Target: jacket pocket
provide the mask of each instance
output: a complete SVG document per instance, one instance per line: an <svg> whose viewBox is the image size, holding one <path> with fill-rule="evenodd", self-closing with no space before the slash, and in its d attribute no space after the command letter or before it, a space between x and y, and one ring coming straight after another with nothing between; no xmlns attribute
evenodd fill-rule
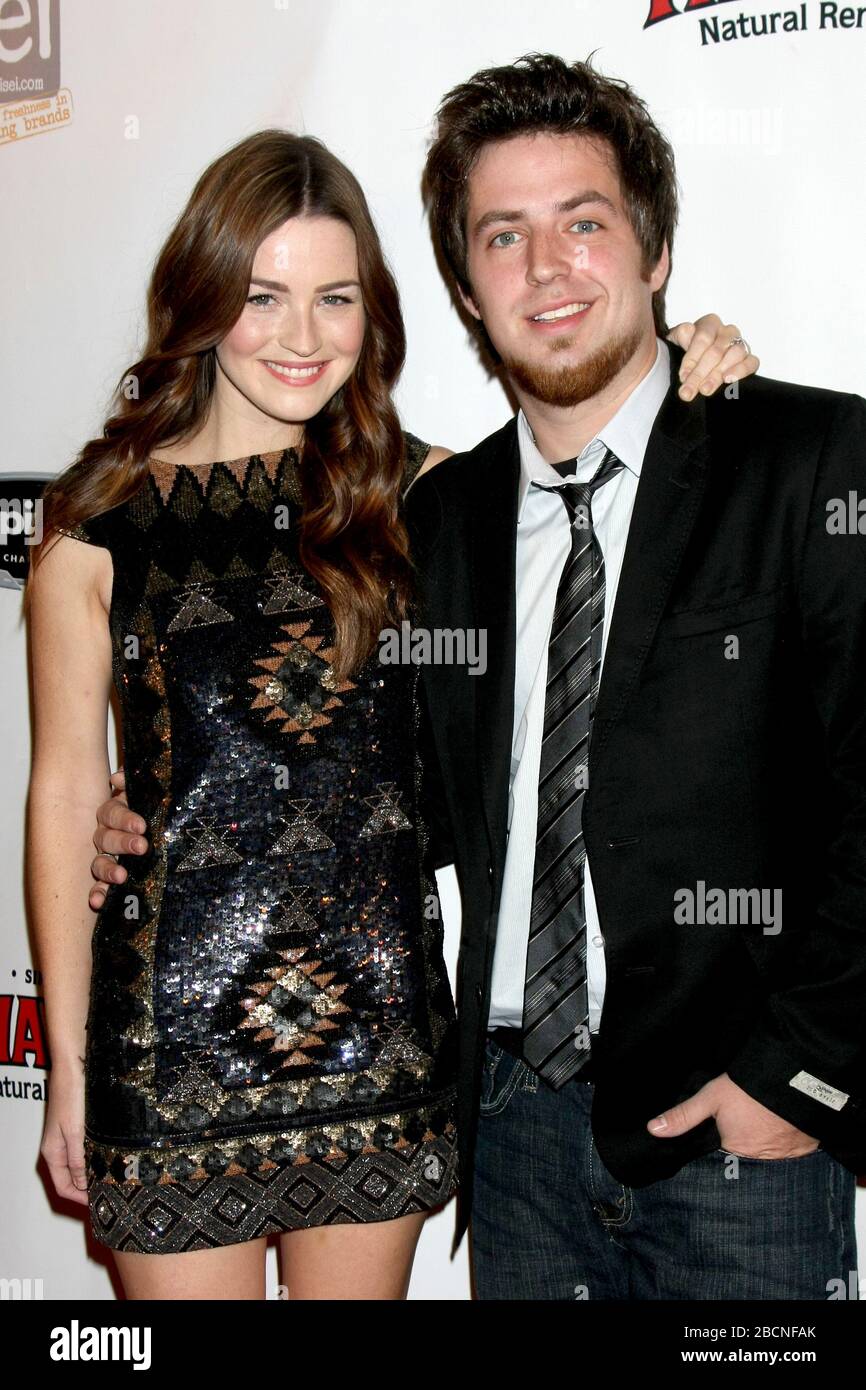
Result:
<svg viewBox="0 0 866 1390"><path fill-rule="evenodd" d="M673 611L668 616L672 631L679 636L690 636L721 629L734 630L742 625L779 613L787 607L787 586L780 586L775 589L752 595L727 603L704 608Z"/></svg>

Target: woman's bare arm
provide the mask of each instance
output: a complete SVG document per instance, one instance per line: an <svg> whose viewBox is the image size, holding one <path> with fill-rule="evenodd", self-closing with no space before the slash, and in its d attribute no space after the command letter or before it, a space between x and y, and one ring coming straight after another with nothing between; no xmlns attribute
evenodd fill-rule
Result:
<svg viewBox="0 0 866 1390"><path fill-rule="evenodd" d="M36 944L44 981L47 1035L55 1081L67 1071L81 1071L90 980L93 915L87 905L93 810L108 788L107 714L111 674L111 647L107 616L112 580L111 557L106 549L67 537L57 539L33 577L29 631L33 700L34 740L27 817L27 875Z"/></svg>

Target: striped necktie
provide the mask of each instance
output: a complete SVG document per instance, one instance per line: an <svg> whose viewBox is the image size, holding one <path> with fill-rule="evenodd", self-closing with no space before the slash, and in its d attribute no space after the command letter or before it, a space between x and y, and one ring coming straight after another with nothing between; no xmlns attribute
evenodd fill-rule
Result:
<svg viewBox="0 0 866 1390"><path fill-rule="evenodd" d="M528 1064L556 1090L580 1070L590 1055L586 969L586 924L584 904L585 851L581 826L590 734L600 675L605 591L603 556L593 530L591 503L593 493L624 466L607 448L590 483L567 482L549 490L558 492L569 514L572 546L559 580L549 643L543 735L539 775L537 834L523 1011L523 1055Z"/></svg>

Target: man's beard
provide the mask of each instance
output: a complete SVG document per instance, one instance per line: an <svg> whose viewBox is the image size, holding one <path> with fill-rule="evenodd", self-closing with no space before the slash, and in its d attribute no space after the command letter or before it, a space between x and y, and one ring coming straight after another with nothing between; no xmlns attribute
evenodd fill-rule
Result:
<svg viewBox="0 0 866 1390"><path fill-rule="evenodd" d="M636 352L643 336L643 329L637 327L604 345L580 363L559 367L543 366L503 357L503 364L516 385L544 404L564 408L571 407L599 394L623 369ZM552 340L549 346L553 351L567 349L575 341L571 336Z"/></svg>

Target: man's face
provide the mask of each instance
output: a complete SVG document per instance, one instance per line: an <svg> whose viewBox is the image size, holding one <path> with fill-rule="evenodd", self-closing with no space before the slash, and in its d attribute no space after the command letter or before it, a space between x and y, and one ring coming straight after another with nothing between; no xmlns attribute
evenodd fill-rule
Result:
<svg viewBox="0 0 866 1390"><path fill-rule="evenodd" d="M544 132L495 142L485 147L469 177L467 224L468 268L472 296L462 296L467 309L481 321L517 388L551 405L567 407L600 393L655 337L651 295L664 283L668 268L667 248L649 275L642 273L642 252L624 206L613 155L607 144L588 136Z"/></svg>

